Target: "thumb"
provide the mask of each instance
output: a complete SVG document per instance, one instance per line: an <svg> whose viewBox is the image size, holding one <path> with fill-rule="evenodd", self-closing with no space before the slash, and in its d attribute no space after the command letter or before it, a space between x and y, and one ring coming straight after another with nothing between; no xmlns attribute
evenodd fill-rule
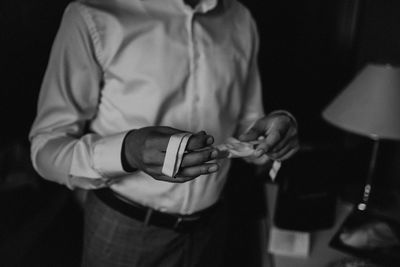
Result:
<svg viewBox="0 0 400 267"><path fill-rule="evenodd" d="M239 136L239 140L245 142L256 140L259 136L264 134L265 132L265 126L262 120L258 120L251 128L241 135Z"/></svg>

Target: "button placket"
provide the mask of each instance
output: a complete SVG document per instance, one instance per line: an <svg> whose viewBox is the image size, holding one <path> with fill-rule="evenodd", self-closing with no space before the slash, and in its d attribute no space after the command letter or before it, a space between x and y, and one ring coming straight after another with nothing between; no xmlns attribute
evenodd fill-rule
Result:
<svg viewBox="0 0 400 267"><path fill-rule="evenodd" d="M190 67L190 76L189 81L190 87L189 87L191 99L190 103L190 121L191 129L195 130L198 121L197 116L197 106L200 98L197 92L197 77L198 65L197 67L198 62L199 54L196 50L197 50L195 34L194 26L195 20L195 12L192 12L189 17L187 26L189 35L189 53L190 61L189 59L190 64L189 69Z"/></svg>

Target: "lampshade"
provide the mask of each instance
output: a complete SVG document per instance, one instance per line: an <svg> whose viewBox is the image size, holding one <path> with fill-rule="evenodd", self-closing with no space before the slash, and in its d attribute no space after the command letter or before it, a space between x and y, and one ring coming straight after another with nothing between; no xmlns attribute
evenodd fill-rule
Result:
<svg viewBox="0 0 400 267"><path fill-rule="evenodd" d="M388 65L382 65L370 64L365 67L345 89L326 107L322 114L324 119L334 125L345 130L358 134L367 136L374 139L391 139L400 140L400 68L396 68Z"/></svg>

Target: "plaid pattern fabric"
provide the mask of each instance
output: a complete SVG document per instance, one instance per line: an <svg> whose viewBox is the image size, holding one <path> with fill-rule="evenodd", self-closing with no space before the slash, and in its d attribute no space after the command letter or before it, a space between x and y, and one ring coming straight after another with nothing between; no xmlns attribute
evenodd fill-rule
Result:
<svg viewBox="0 0 400 267"><path fill-rule="evenodd" d="M164 267L219 267L223 266L223 259L226 237L226 209L224 204L219 209L210 219L199 225L190 232L179 233L169 229L148 225L128 217L110 208L100 201L93 193L89 192L85 205L85 224L84 247L82 265L84 267Z"/></svg>

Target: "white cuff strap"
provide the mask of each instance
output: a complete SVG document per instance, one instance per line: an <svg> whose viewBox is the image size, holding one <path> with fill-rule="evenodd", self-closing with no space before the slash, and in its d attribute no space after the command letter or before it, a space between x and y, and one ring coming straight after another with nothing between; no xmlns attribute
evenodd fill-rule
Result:
<svg viewBox="0 0 400 267"><path fill-rule="evenodd" d="M171 136L168 143L162 169L163 174L169 177L175 177L179 170L188 141L192 134L188 133L180 133Z"/></svg>

